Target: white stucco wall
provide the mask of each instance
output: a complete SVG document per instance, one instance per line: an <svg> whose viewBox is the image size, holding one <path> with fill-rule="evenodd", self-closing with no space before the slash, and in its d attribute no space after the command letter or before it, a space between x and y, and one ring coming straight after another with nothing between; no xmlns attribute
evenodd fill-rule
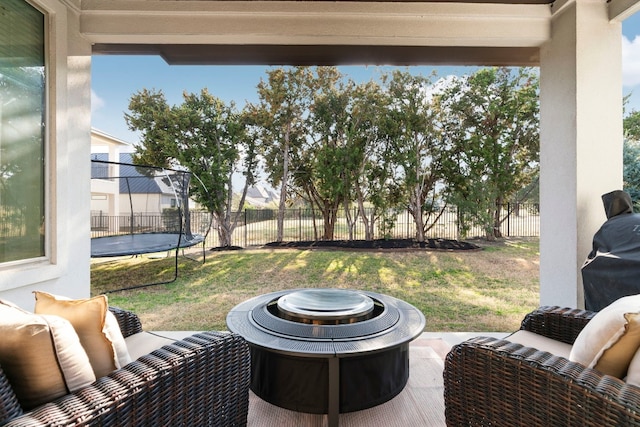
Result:
<svg viewBox="0 0 640 427"><path fill-rule="evenodd" d="M600 198L603 193L622 188L622 113L621 24L608 21L607 5L603 2L586 0L565 4L563 9L555 12L552 22L552 38L541 50L541 173L540 184L541 206L540 277L540 301L542 305L556 305L572 307L584 307L580 268L590 250L593 235L606 219Z"/></svg>

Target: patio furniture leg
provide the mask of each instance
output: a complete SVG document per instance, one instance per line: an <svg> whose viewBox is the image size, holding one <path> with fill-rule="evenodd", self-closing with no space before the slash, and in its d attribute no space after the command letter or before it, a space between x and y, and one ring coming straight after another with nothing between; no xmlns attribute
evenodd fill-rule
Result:
<svg viewBox="0 0 640 427"><path fill-rule="evenodd" d="M328 387L328 427L339 427L339 413L340 391L339 385L340 379L339 357L332 357L328 359L329 376Z"/></svg>

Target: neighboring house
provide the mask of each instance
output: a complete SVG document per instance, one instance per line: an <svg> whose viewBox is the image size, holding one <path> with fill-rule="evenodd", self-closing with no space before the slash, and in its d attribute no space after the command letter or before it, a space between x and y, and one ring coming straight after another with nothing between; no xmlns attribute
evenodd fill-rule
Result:
<svg viewBox="0 0 640 427"><path fill-rule="evenodd" d="M162 176L154 177L143 175L132 163L131 144L125 142L93 128L91 134L91 159L99 162L91 162L91 225L92 237L129 230L132 225L153 228L165 210L178 207L176 193L169 180Z"/></svg>
<svg viewBox="0 0 640 427"><path fill-rule="evenodd" d="M583 306L580 267L590 250L593 236L605 219L599 196L622 187L622 21L640 9L638 0L561 0L423 1L401 2L252 1L30 0L2 0L0 8L0 149L4 195L12 194L11 201L0 197L1 208L17 213L8 226L24 233L19 237L0 236L0 297L32 309L34 289L77 297L90 296L90 218L91 70L93 54L157 54L170 64L272 64L295 65L375 64L408 65L483 65L540 66L540 195L541 215L540 264L540 302L544 305Z"/></svg>
<svg viewBox="0 0 640 427"><path fill-rule="evenodd" d="M108 166L113 173L108 181L113 182L117 188L114 195L118 200L117 207L105 203L103 197L107 194L95 193L92 187L91 208L92 215L103 213L108 216L136 214L159 215L166 209L177 207L176 191L172 188L171 183L161 175L154 177L143 175L132 163L131 153L120 153L118 161L120 165L103 165L99 163L92 163L92 185L103 180L95 177L100 177L101 170ZM92 154L92 160L106 160L106 154Z"/></svg>
<svg viewBox="0 0 640 427"><path fill-rule="evenodd" d="M119 166L115 164L111 165L107 164L91 163L91 197L92 229L103 226L93 223L93 216L94 212L103 212L108 216L114 215L120 212L120 189L117 181L108 177L119 176ZM122 151L131 149L130 144L96 129L92 128L91 133L91 159L114 162L119 162Z"/></svg>
<svg viewBox="0 0 640 427"><path fill-rule="evenodd" d="M262 184L256 184L248 188L245 200L245 203L253 206L265 208L264 207L276 208L278 206L280 197L278 193L270 189L266 189Z"/></svg>

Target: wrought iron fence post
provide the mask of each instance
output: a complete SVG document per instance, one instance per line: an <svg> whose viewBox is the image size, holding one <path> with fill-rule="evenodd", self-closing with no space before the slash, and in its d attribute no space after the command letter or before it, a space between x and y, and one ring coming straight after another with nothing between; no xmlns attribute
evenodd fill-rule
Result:
<svg viewBox="0 0 640 427"><path fill-rule="evenodd" d="M456 240L460 240L460 232L461 226L460 215L458 206L455 207L456 223Z"/></svg>

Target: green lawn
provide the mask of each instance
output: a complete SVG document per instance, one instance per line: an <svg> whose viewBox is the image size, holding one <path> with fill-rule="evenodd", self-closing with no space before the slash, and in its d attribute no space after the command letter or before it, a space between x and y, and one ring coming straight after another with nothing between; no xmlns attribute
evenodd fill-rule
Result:
<svg viewBox="0 0 640 427"><path fill-rule="evenodd" d="M474 241L484 247L482 251L461 251L359 252L322 250L262 249L221 252L208 252L205 265L186 259L180 259L180 277L175 283L108 293L110 304L134 311L141 317L145 330L215 330L226 329L225 321L226 313L237 304L251 297L278 290L308 287L332 287L367 290L386 294L405 300L420 309L427 319L426 330L451 332L460 331L511 331L517 329L523 316L538 306L539 294L538 266L539 258L538 240L511 240L490 244ZM92 294L171 277L174 265L174 258L153 259L140 257L92 264Z"/></svg>

